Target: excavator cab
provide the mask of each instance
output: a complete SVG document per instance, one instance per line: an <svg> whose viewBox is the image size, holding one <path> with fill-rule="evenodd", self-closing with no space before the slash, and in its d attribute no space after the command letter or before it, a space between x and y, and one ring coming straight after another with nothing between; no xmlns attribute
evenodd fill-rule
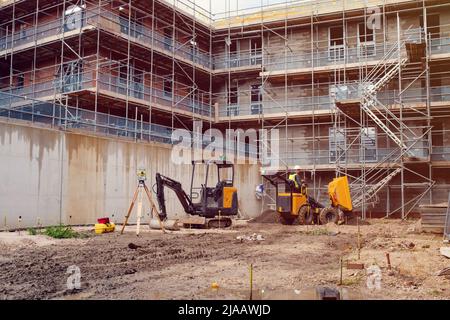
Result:
<svg viewBox="0 0 450 320"><path fill-rule="evenodd" d="M187 214L198 217L192 217L185 219L181 219L181 223L192 226L223 227L230 227L232 222L229 216L238 215L238 200L237 189L234 185L234 164L224 161L192 161L192 168L190 190L189 194L186 193L179 182L158 173L156 175L156 193L160 211L159 215L161 220L165 220L167 216L165 201L165 187L173 190ZM205 166L205 180L198 186L194 184L198 166Z"/></svg>
<svg viewBox="0 0 450 320"><path fill-rule="evenodd" d="M196 189L200 194L200 201L193 205L202 213L198 215L208 218L213 218L217 216L226 216L237 215L237 190L234 184L234 166L232 163L223 161L193 161L192 164L191 187L190 198L194 200ZM206 166L204 183L199 187L194 186L194 179L197 166ZM214 166L216 172L214 172L212 166Z"/></svg>

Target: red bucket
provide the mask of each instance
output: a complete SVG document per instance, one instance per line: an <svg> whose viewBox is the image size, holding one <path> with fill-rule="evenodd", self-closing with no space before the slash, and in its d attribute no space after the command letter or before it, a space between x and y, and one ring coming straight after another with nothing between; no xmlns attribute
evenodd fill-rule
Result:
<svg viewBox="0 0 450 320"><path fill-rule="evenodd" d="M110 223L110 221L108 217L104 218L100 218L97 220L99 224L105 224Z"/></svg>

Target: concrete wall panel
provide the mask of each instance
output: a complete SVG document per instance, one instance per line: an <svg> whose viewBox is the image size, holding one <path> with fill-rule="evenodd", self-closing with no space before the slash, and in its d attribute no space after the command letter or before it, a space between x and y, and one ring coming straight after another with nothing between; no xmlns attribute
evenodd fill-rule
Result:
<svg viewBox="0 0 450 320"><path fill-rule="evenodd" d="M185 190L189 190L191 169L191 165L176 165L171 162L171 146L135 142L34 127L21 124L1 122L0 127L0 190L0 210L1 226L5 219L9 228L17 228L17 218L23 216L22 226L35 226L39 217L42 225L53 225L61 222L65 224L92 224L100 217L105 216L114 217L115 222L122 222L137 185L136 171L140 168L147 168L147 184L150 189L153 185L155 173L159 172L181 182ZM253 217L261 212L254 195L255 186L260 182L259 165L242 164L236 166L236 181L243 213ZM166 194L168 214L172 218L184 217L184 212L174 193L168 189ZM204 169L196 172L196 183L204 182ZM144 213L147 222L150 209L145 200ZM135 211L130 221L135 222Z"/></svg>

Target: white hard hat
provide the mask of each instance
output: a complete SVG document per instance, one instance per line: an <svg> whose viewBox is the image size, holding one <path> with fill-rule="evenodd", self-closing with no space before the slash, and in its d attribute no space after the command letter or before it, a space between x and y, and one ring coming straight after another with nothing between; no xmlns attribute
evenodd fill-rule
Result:
<svg viewBox="0 0 450 320"><path fill-rule="evenodd" d="M294 168L294 170L300 170L301 169L299 165L296 165Z"/></svg>

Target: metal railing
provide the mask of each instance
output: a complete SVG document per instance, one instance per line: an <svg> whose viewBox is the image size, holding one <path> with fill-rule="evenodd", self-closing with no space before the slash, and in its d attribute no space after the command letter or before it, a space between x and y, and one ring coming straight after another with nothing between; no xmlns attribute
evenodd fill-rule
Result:
<svg viewBox="0 0 450 320"><path fill-rule="evenodd" d="M55 103L22 97L15 96L8 93L0 92L0 117L12 119L16 119L47 125L51 127L57 127L61 129L76 129L110 136L131 138L136 140L151 141L168 144L172 144L177 141L172 141L172 135L173 129L167 126L146 122L139 119L132 119L88 110L79 108L68 107ZM223 149L224 153L231 152L253 158L258 158L257 150L247 143L235 144L233 149L228 149L228 145L225 144ZM210 143L205 136L203 146L206 146ZM19 99L21 102L19 106L13 106Z"/></svg>
<svg viewBox="0 0 450 320"><path fill-rule="evenodd" d="M211 117L213 113L210 104L202 101L202 93L197 96L182 96L178 94L167 93L163 90L157 88L153 88L143 82L129 81L127 91L127 80L111 74L100 71L97 80L94 71L88 71L61 79L60 77L51 80L35 83L33 85L16 88L7 89L2 92L11 94L10 102L13 104L22 102L24 97L35 99L52 99L55 94L68 93L89 89L95 90L96 88L113 94L122 96L125 101L127 97L137 99L143 104L155 103L163 106L172 107L176 110L181 110L191 112L198 115ZM205 99L209 98L205 95Z"/></svg>
<svg viewBox="0 0 450 320"><path fill-rule="evenodd" d="M224 69L238 68L241 67L254 66L256 67L262 65L263 56L262 52L259 48L258 50L244 50L237 52L233 52L229 54L224 53L212 55L213 63L213 70Z"/></svg>
<svg viewBox="0 0 450 320"><path fill-rule="evenodd" d="M361 149L356 148L354 149L348 150L344 153L340 154L336 150L330 149L319 149L307 151L295 151L281 152L271 157L265 157L270 161L279 161L290 167L294 167L295 165L306 166L320 165L333 167L337 166L337 157L339 157L339 161L342 166L343 162L347 165L359 165L363 162L367 163L368 165L377 163L385 160L397 148L382 148L366 149L362 152ZM428 142L423 140L423 146L415 146L410 150L419 158L428 158ZM450 146L446 151L445 155L450 157Z"/></svg>
<svg viewBox="0 0 450 320"><path fill-rule="evenodd" d="M264 100L258 103L261 107L261 112L267 114L301 112L325 110L331 111L334 107L335 101L350 100L360 100L362 90L361 85L354 83L349 83L345 85L341 85L337 88L330 86L330 94L320 96L292 98L285 99L281 98L273 99L264 96ZM252 107L255 103L248 102L229 105L219 104L219 117L230 117L252 115L260 114ZM411 87L402 93L402 99L403 103L425 103L427 95L426 88L417 88ZM430 98L431 102L450 102L450 86L430 87ZM377 99L385 105L395 105L398 101L399 90L382 90L377 95ZM285 90L281 89L278 96L284 94Z"/></svg>

